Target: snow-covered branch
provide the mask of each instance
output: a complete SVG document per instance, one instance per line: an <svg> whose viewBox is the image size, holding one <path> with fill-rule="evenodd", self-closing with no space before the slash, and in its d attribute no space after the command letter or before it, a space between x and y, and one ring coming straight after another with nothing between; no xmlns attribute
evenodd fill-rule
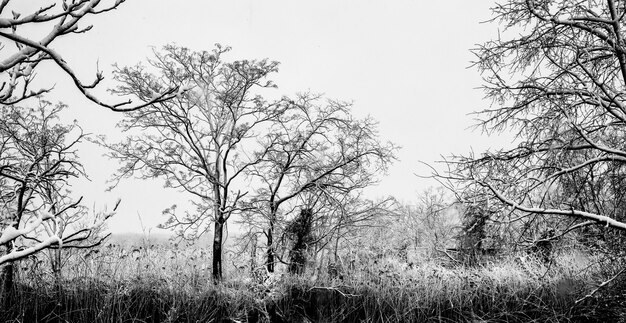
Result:
<svg viewBox="0 0 626 323"><path fill-rule="evenodd" d="M149 99L132 106L133 101L127 100L116 103L107 103L89 91L94 88L104 79L103 74L97 70L94 80L90 82L85 82L79 78L73 68L65 61L60 53L52 49L52 45L57 38L71 34L85 33L91 29L92 24L80 29L78 25L85 17L103 14L119 7L125 0L117 0L111 3L99 0L82 0L69 3L60 0L44 6L32 12L21 9L18 1L7 0L3 2L0 12L0 37L15 44L17 51L11 52L6 45L0 48L0 75L4 81L0 86L0 104L13 104L38 95L50 92L52 87L33 90L29 88L38 65L45 61L52 61L72 80L76 88L89 100L96 104L114 111L133 111L157 103L174 98L180 90L176 86L164 89ZM36 25L40 28L48 28L44 36L37 38L31 35L29 28L22 28ZM14 10L5 10L8 6ZM10 11L11 15L6 15Z"/></svg>

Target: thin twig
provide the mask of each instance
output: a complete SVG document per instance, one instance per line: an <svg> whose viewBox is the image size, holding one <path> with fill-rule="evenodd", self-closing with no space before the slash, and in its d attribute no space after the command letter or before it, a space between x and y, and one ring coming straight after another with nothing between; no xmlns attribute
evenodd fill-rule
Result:
<svg viewBox="0 0 626 323"><path fill-rule="evenodd" d="M362 295L358 294L343 293L340 289L333 287L328 287L314 286L308 289L310 290L307 291L313 291L311 290L317 289L326 290L335 291L341 294L342 296L347 297L359 297Z"/></svg>
<svg viewBox="0 0 626 323"><path fill-rule="evenodd" d="M625 271L626 271L626 268L621 269L618 273L608 280L603 282L596 288L590 292L590 293L579 299L575 302L576 305L587 299L591 297L602 288L607 285L609 284L619 276Z"/></svg>

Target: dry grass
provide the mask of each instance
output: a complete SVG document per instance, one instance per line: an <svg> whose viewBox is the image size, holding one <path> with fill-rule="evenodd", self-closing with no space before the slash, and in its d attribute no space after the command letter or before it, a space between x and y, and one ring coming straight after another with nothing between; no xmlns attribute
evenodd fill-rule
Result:
<svg viewBox="0 0 626 323"><path fill-rule="evenodd" d="M67 258L62 274L63 281L56 285L46 259L30 259L20 263L20 284L12 297L11 307L0 310L3 320L36 321L102 322L138 321L143 322L273 321L298 322L318 321L325 322L542 322L591 321L590 314L608 317L611 313L598 310L599 303L592 300L575 306L574 302L606 277L606 270L597 259L576 251L560 254L552 264L544 264L531 257L509 257L489 262L477 267L445 266L435 261L424 259L419 265L410 267L394 258L380 259L343 272L343 279L332 279L323 274L308 273L297 278L278 273L271 277L251 278L246 269L238 268L236 259L230 259L225 272L229 273L223 283L214 285L210 277L210 252L200 248L189 248L183 251L170 247L145 245L140 248L102 247L98 253L80 254L75 252Z"/></svg>

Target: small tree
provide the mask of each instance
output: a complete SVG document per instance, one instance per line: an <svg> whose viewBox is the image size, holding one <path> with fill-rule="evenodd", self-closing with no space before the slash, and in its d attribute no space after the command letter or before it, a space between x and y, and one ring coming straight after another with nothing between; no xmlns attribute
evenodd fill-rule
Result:
<svg viewBox="0 0 626 323"><path fill-rule="evenodd" d="M76 221L84 215L79 206L80 199L73 201L67 188L68 180L86 175L76 155L75 146L85 137L77 125L62 125L57 122L58 113L65 107L62 103L54 106L49 102L40 99L38 107L30 109L12 106L0 106L0 226L1 230L0 245L4 246L5 252L0 257L0 265L3 269L5 293L13 287L13 262L49 248L82 248L99 244L106 237L101 237L88 245L81 243L92 238L102 224L111 214L104 215L92 225L79 228L71 228L70 224Z"/></svg>
<svg viewBox="0 0 626 323"><path fill-rule="evenodd" d="M316 247L315 252L317 253L324 249L330 250L329 255L333 255L332 262L335 264L341 264L340 254L356 235L360 235L364 229L377 225L377 221L382 218L388 218L391 214L392 216L396 201L391 197L374 201L363 198L360 194L338 194L329 198L322 199L317 218L313 228L316 236L314 243Z"/></svg>
<svg viewBox="0 0 626 323"><path fill-rule="evenodd" d="M415 263L409 259L409 251L414 250L419 256L448 254L448 249L454 247L455 236L458 232L460 222L457 210L454 206L443 188L429 188L416 195L415 201L410 204L402 204L397 202L390 210L389 215L381 218L381 223L376 224L382 228L377 232L372 233L380 236L375 238L365 236L372 241L371 245L379 244L378 248L397 255L403 261L409 263Z"/></svg>
<svg viewBox="0 0 626 323"><path fill-rule="evenodd" d="M152 104L140 110L127 113L126 119L117 126L130 134L125 141L117 144L106 144L103 137L99 142L111 150L110 157L123 163L114 178L116 182L125 177L135 176L139 178L164 178L166 187L183 190L195 198L192 202L196 209L195 213L177 214L175 206L164 211L169 217L162 227L176 228L181 236L192 239L198 237L208 231L210 224L214 224L213 259L213 277L218 281L222 276L222 250L224 226L232 215L245 210L241 203L243 197L248 194L248 185L244 181L245 171L265 159L266 147L257 144L257 139L273 123L280 119L287 107L283 102L268 103L260 95L259 90L276 87L267 78L277 70L278 63L265 60L255 61L244 60L227 63L222 60L222 55L231 49L219 45L211 52L195 52L188 49L170 45L164 47L162 52L154 52L155 57L149 62L156 75L142 66L118 68L115 72L115 78L123 84L116 89L116 93L136 96L143 100L147 100L164 89L175 87L181 89L175 99Z"/></svg>
<svg viewBox="0 0 626 323"><path fill-rule="evenodd" d="M358 194L343 194L337 191L329 190L312 190L302 192L296 200L299 206L292 206L293 210L283 213L276 231L278 238L274 249L277 260L288 265L287 270L291 273L302 273L308 262L314 257L317 261L318 268L323 265L325 258L329 261L328 265L335 266L335 270L340 270L342 261L339 254L345 254L347 245L360 238L361 233L371 226L375 226L379 219L390 214L389 210L394 202L390 197L376 202L364 199ZM282 257L286 251L288 257ZM320 259L319 255L328 257Z"/></svg>
<svg viewBox="0 0 626 323"><path fill-rule="evenodd" d="M485 241L488 237L487 228L487 221L491 215L477 204L466 204L463 209L463 219L462 230L459 236L459 248L465 264L473 265L477 264L484 251Z"/></svg>
<svg viewBox="0 0 626 323"><path fill-rule="evenodd" d="M289 213L304 193L321 194L327 197L326 202L334 205L341 209L332 199L343 199L352 193L375 183L378 179L377 174L384 173L394 158L396 147L390 143L384 143L379 140L376 128L376 122L370 118L359 120L354 118L350 112L350 103L332 101L320 102L322 97L309 94L300 94L295 101L288 100L289 106L282 118L283 122L274 123L272 128L262 140L266 153L262 161L249 169L249 173L261 182L261 186L256 192L255 200L259 205L248 222L260 227L267 240L267 251L266 266L269 272L274 272L276 242L274 238L276 226L284 222L283 217Z"/></svg>
<svg viewBox="0 0 626 323"><path fill-rule="evenodd" d="M92 25L79 26L83 19L91 16L102 15L118 8L125 0L106 1L96 0L50 0L40 7L33 6L32 2L4 0L0 4L0 36L6 40L0 50L0 74L2 81L0 88L0 104L10 105L51 91L53 87L37 89L32 89L31 84L36 76L39 65L49 61L59 67L65 75L69 76L78 90L89 100L103 107L116 111L125 111L138 109L150 104L172 98L179 89L174 87L165 89L159 93L147 98L146 102L130 107L131 100L112 104L103 102L91 92L104 78L103 74L98 70L94 80L86 82L78 77L77 73L63 58L61 54L52 48L54 41L61 37L75 36L87 32L92 29ZM39 33L32 30L46 30L45 34L39 38Z"/></svg>
<svg viewBox="0 0 626 323"><path fill-rule="evenodd" d="M288 224L285 230L287 237L293 242L289 254L289 263L288 272L294 274L299 274L303 273L306 266L307 258L307 252L310 245L315 239L312 232L314 219L313 212L311 209L306 208L301 210L297 217Z"/></svg>

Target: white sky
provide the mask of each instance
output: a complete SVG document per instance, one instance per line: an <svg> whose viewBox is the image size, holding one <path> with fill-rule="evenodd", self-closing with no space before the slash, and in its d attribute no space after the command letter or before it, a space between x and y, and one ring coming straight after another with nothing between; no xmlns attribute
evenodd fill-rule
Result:
<svg viewBox="0 0 626 323"><path fill-rule="evenodd" d="M378 120L381 138L402 146L398 161L378 186L368 191L370 197L392 195L410 203L419 191L436 184L419 178L413 173L428 174L419 161L431 163L446 155L506 145L507 140L485 137L468 128L474 123L468 113L489 107L481 91L476 89L482 83L476 69L468 68L473 57L468 49L497 36L498 25L491 23L479 24L490 18L492 1L451 0L447 1L408 0L388 1L283 1L128 0L113 12L91 18L94 28L86 34L59 39L53 47L88 81L93 77L97 63L110 79L111 64L133 65L151 55L151 46L159 47L171 42L198 50L211 50L215 42L233 47L226 60L267 58L281 62L280 72L273 77L278 86L277 95L291 95L299 91L323 92L327 97L353 101L355 116L370 115ZM162 188L162 181L127 180L111 192L104 194L105 182L117 166L102 156L103 150L86 143L82 148L82 160L92 181L78 183L73 187L77 196L84 195L88 206L112 205L118 197L122 198L121 208L109 227L114 232L142 230L136 214L140 214L146 227L152 227L164 220L160 211L173 204L183 205L188 196ZM81 97L64 76L55 69L39 71L40 82L57 83L52 101L60 100L70 105L66 117L77 120L87 132L106 135L113 139L121 137L114 126L121 115L100 108ZM112 102L117 99L102 91L102 97Z"/></svg>

